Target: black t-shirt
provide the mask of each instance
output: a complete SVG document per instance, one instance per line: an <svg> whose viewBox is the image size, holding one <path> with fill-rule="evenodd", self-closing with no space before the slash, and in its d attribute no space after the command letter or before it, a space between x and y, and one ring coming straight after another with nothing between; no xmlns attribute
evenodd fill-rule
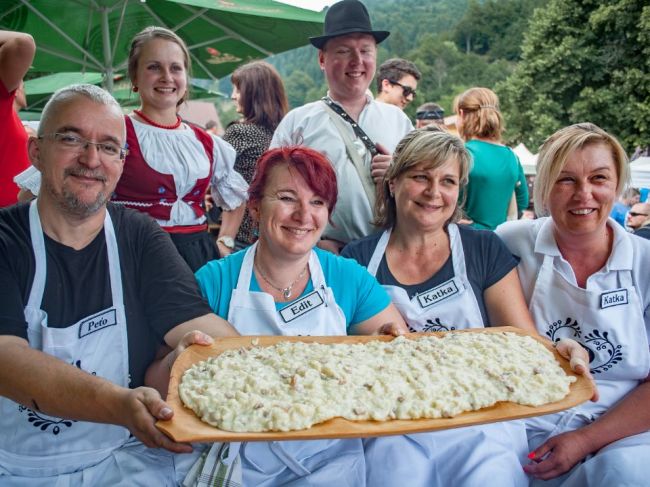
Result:
<svg viewBox="0 0 650 487"><path fill-rule="evenodd" d="M201 296L195 279L189 268L179 255L167 234L150 218L142 213L109 204L109 210L118 243L127 326L131 387L143 385L145 371L154 358L157 348L164 342L163 336L178 324L212 312ZM102 230L89 245L78 251L59 243L44 235L47 262L46 285L41 307L48 315L48 326L62 328L73 325L82 319L112 306L112 301L105 234ZM0 334L27 338L27 326L24 315L35 273L35 260L29 229L29 205L22 204L0 210Z"/></svg>
<svg viewBox="0 0 650 487"><path fill-rule="evenodd" d="M479 230L463 225L458 225L462 245L465 256L465 260L467 275L476 298L483 318L484 326L489 326L489 321L482 292L499 281L518 265L518 261L509 251L505 245L494 232L487 230ZM417 294L428 290L454 277L452 255L445 263L437 273L427 280L421 283L413 285L406 285L397 281L389 269L384 254L377 270L376 278L381 284L398 286L404 289L411 299ZM355 259L362 265L367 267L383 231L364 238L349 243L342 251L343 256Z"/></svg>

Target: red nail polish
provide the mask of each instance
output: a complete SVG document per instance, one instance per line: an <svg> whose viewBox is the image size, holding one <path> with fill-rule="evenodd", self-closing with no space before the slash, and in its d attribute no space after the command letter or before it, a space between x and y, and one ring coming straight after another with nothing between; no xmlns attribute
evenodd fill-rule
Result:
<svg viewBox="0 0 650 487"><path fill-rule="evenodd" d="M531 460L535 458L535 452L533 452L535 451L531 452L526 456Z"/></svg>

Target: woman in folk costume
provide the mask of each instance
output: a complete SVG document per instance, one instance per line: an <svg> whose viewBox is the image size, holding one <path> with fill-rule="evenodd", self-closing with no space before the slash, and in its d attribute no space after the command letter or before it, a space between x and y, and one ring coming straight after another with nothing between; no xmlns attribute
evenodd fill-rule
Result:
<svg viewBox="0 0 650 487"><path fill-rule="evenodd" d="M589 365L600 392L600 401L587 403L557 414L526 420L531 462L525 470L537 479L532 484L574 486L647 485L650 477L650 407L650 354L648 340L650 333L650 281L647 276L650 259L650 242L629 234L609 216L613 205L628 183L629 173L626 154L617 139L591 123L580 123L559 130L544 143L539 154L534 200L536 213L548 216L532 221L509 222L499 227L498 233L513 253L520 258L518 270L526 300L540 334L555 342L567 336L578 341L589 351Z"/></svg>
<svg viewBox="0 0 650 487"><path fill-rule="evenodd" d="M516 271L517 261L493 232L456 224L461 214L458 199L460 190L465 186L470 168L470 157L461 140L437 127L426 127L412 132L401 140L394 153L394 161L388 171L377 200L377 222L385 231L348 244L341 255L354 258L368 269L386 289L412 332L443 331L501 325L510 325L534 332L535 328L525 303ZM438 432L364 439L368 486L394 486L407 477L413 486L442 485L474 486L483 485L526 486L528 479L522 468L527 452L525 429L521 421L497 423ZM574 343L563 345L562 353L586 359L584 352ZM388 458L392 459L390 468L382 468Z"/></svg>
<svg viewBox="0 0 650 487"><path fill-rule="evenodd" d="M113 201L149 214L168 232L177 248L192 270L196 270L208 261L220 257L217 248L207 229L207 221L202 205L207 188L212 186L212 195L217 205L229 210L239 207L246 201L247 184L233 168L235 153L231 146L196 126L183 122L177 112L180 105L188 98L190 59L187 46L174 32L158 27L148 27L135 36L132 42L128 62L128 70L134 91L140 95L141 106L126 117L128 152L123 174L113 196Z"/></svg>

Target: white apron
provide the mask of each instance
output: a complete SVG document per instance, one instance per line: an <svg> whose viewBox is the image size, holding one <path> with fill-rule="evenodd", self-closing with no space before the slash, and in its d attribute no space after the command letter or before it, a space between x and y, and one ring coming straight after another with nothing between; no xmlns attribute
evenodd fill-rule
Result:
<svg viewBox="0 0 650 487"><path fill-rule="evenodd" d="M29 212L30 231L35 258L35 274L27 305L24 310L30 346L90 373L104 378L123 387L128 387L129 375L127 333L123 301L121 274L117 244L111 220L107 210L104 223L113 306L82 319L74 325L64 328L49 327L47 314L40 308L44 292L47 268L45 246L36 201L32 201ZM52 417L24 407L4 397L0 397L0 463L8 471L16 475L33 476L37 477L67 473L99 463L128 440L130 432L125 428L113 425L76 421Z"/></svg>
<svg viewBox="0 0 650 487"><path fill-rule="evenodd" d="M346 440L325 440L242 443L239 448L242 462L243 481L245 486L302 485L331 485L357 487L364 486L365 466L361 439ZM334 300L333 291L327 286L317 254L313 250L308 263L314 291L300 298L277 311L272 296L266 293L250 291L254 258L257 246L257 242L246 251L236 288L233 290L227 320L243 335L283 335L287 336L308 335L347 335L346 316ZM234 455L238 445L232 444L230 456Z"/></svg>
<svg viewBox="0 0 650 487"><path fill-rule="evenodd" d="M648 375L650 367L650 355L641 302L634 285L630 270L610 271L617 272L617 287L613 289L583 289L567 281L561 273L554 268L554 255L545 255L533 292L529 306L540 334L555 342L564 337L578 341L587 349L590 359L590 369L596 381L601 396L597 403L587 402L569 410L551 415L526 420L529 444L531 451L552 436L587 425L598 417L632 390ZM641 457L650 458L650 432L616 441L572 471L570 479L562 485L583 485L584 479L592 479L590 485L597 480L605 486L613 478L611 469L614 465L605 457L616 458L618 448L623 448L633 460L623 473L615 477L615 483L621 485L635 485L636 481L650 477L647 462L641 461ZM544 485L558 485L567 478L568 474Z"/></svg>
<svg viewBox="0 0 650 487"><path fill-rule="evenodd" d="M453 278L427 291L420 293L411 299L402 287L390 285L383 285L390 296L393 303L401 313L411 331L418 332L448 331L457 329L476 328L483 328L483 320L477 300L474 294L467 276L464 253L457 225L449 224L448 228L454 274ZM392 231L386 230L380 238L368 265L368 272L375 277L385 251Z"/></svg>
<svg viewBox="0 0 650 487"><path fill-rule="evenodd" d="M399 486L408 478L408 484L415 487L439 485L472 486L480 485L527 486L528 480L522 469L527 447L524 427L520 420L427 433L370 438L363 441L366 458L367 482L369 486L386 487ZM457 224L449 224L448 228L454 274L453 278L411 299L402 287L390 285L383 285L397 308L405 319L410 330L418 332L443 331L472 328L483 328L483 320L480 309L467 275L463 248ZM382 234L368 266L368 271L375 276L386 249L390 236L390 229ZM388 465L387 459L393 459Z"/></svg>

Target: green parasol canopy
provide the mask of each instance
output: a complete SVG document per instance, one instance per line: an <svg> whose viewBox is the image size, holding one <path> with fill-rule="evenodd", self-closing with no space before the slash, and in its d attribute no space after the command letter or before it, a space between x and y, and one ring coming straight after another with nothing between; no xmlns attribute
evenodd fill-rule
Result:
<svg viewBox="0 0 650 487"><path fill-rule="evenodd" d="M93 72L61 72L25 81L24 85L27 101L26 111L37 113L41 111L50 96L58 89L77 83L86 83L98 85L104 81L103 73ZM206 79L190 78L191 99L209 100L227 96L218 91L217 81ZM114 78L113 95L120 104L137 106L139 102L138 94L132 92L129 80L121 76Z"/></svg>
<svg viewBox="0 0 650 487"><path fill-rule="evenodd" d="M0 29L27 32L35 38L37 49L33 69L46 73L69 72L96 72L104 74L106 87L112 91L113 76L118 73L125 73L130 40L137 32L150 25L164 26L176 32L188 44L193 64L193 76L213 80L231 73L238 65L307 44L308 37L322 34L323 14L268 0L0 0Z"/></svg>

